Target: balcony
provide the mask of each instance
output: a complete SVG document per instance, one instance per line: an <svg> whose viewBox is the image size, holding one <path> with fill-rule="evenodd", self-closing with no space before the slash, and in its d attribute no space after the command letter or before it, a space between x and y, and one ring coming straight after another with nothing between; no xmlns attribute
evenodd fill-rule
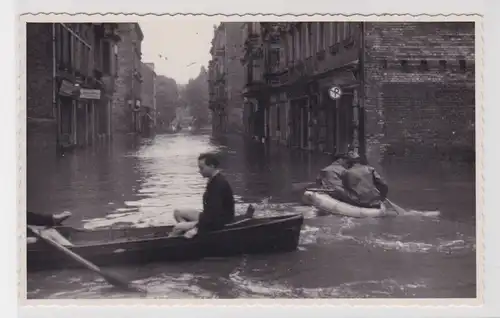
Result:
<svg viewBox="0 0 500 318"><path fill-rule="evenodd" d="M265 92L268 88L268 87L267 83L262 80L254 80L251 82L247 82L244 87L242 91L242 95L245 97L250 97L261 94L261 93Z"/></svg>

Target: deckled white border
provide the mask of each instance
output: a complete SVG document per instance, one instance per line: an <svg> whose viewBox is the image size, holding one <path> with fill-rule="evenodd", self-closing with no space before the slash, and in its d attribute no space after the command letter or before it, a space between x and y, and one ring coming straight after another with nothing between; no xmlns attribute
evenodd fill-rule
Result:
<svg viewBox="0 0 500 318"><path fill-rule="evenodd" d="M493 19L489 22L494 24L496 20L487 15L492 13L491 3L486 11L472 2L452 1L418 1L414 3L405 2L399 3L392 3L388 1L378 1L374 2L360 1L353 3L334 3L324 1L322 5L309 0L303 3L292 5L286 2L286 8L280 3L265 1L254 1L244 4L230 4L225 1L212 1L200 3L200 1L181 1L177 3L160 4L155 1L142 0L133 7L132 1L120 1L118 6L115 1L108 1L97 6L91 6L99 1L87 0L83 3L74 3L58 2L50 5L47 1L39 2L30 1L35 7L22 10L34 12L40 11L93 12L119 11L138 12L204 12L213 13L217 12L230 13L235 11L244 12L266 11L276 13L284 12L303 13L326 12L326 7L330 12L334 10L338 12L381 13L392 13L396 12L407 13L424 11L429 14L454 12L481 13L487 12L485 24L488 25L488 19ZM321 309L317 305L314 310L312 307L298 307L282 306L287 302L294 305L311 303L320 304L325 302L314 300L310 301L296 300L292 302L280 300L271 300L264 302L269 306L238 309L237 307L215 308L205 306L201 309L195 309L191 306L171 308L162 307L144 308L140 306L122 308L118 307L104 309L102 306L95 308L84 308L72 309L67 307L37 308L22 308L21 313L27 317L40 317L49 316L66 317L70 315L86 315L99 316L97 312L104 317L103 311L106 311L106 317L113 313L116 317L130 317L139 315L162 316L168 315L170 317L189 314L201 314L205 316L222 315L230 316L239 315L275 315L279 313L302 315L306 314L323 315L341 314L346 316L368 314L372 316L381 315L385 316L389 313L419 316L419 317L431 315L436 316L445 316L461 317L465 315L480 316L493 315L492 309L496 308L498 312L498 305L492 301L495 293L491 290L499 285L491 281L492 273L490 268L486 285L487 293L484 297L488 304L482 308L452 307L442 307L438 309L427 307L394 307L403 303L396 303L392 300L386 300L380 303L388 306L382 308L352 307L330 307ZM494 73L492 59L489 59L484 75L490 74L490 85L494 85L495 79L492 74L499 74L498 67ZM489 257L485 260L491 264L491 255L498 249L494 246L485 250ZM246 300L236 300L223 303L234 305L243 305L250 303ZM500 224L493 221L496 211L487 212L489 224L495 223ZM487 43L493 42L494 36L498 36L497 32L492 32L493 26L487 27L493 36L487 39ZM482 78L478 78L476 87L477 95L481 93ZM491 236L499 231L490 231L486 242L496 242ZM10 170L11 175L17 168L14 160L12 167L2 166L7 168L6 172ZM482 246L479 234L477 248L479 256L481 253ZM9 211L16 211L15 203L12 208L7 210L2 217L9 217ZM185 301L168 301L169 305L175 304L186 305ZM485 91L485 97L499 89L491 87L489 91ZM490 49L484 52L493 57L499 56ZM373 305L374 301L361 300L363 305ZM496 177L486 173L483 174L488 176L485 181L494 179ZM481 75L479 60L476 64L478 75ZM2 195L9 199L8 192L2 190ZM495 124L485 128L486 132L495 127ZM494 190L493 185L489 185L489 193ZM4 226L13 230L18 226ZM493 155L490 148L488 148L488 156ZM487 163L495 163L499 160L489 160ZM244 20L257 20L256 16ZM492 118L491 110L488 110L488 117ZM8 129L8 125L2 125L2 129ZM341 300L340 304L347 304L346 300ZM408 300L406 304L411 304L415 300ZM137 20L128 15L128 20ZM10 255L14 258L13 254L7 254L4 260ZM128 299L125 304L133 304ZM254 300L262 305L262 300ZM476 53L479 57L480 51L476 49ZM445 16L436 20L445 20ZM480 130L477 135L480 142ZM168 304L164 300L160 304ZM10 66L15 65L10 61ZM482 143L477 143L479 148ZM329 9L325 4L329 3ZM478 115L481 109L477 109ZM478 159L478 165L482 161ZM8 176L5 172L2 176ZM477 194L481 194L480 188ZM123 300L117 300L123 304ZM415 7L412 11L410 6ZM314 21L319 19L310 18ZM482 104L477 102L478 107ZM11 271L10 277L14 276ZM439 303L444 306L443 301ZM17 57L14 61L20 60ZM7 136L1 133L2 137ZM1 230L2 234L7 233ZM434 305L428 302L427 305ZM481 100L481 95L477 100ZM10 198L14 198L13 193ZM12 238L14 234L10 232ZM158 9L159 5L163 7ZM5 107L11 110L13 108ZM1 87L9 87L5 85Z"/></svg>

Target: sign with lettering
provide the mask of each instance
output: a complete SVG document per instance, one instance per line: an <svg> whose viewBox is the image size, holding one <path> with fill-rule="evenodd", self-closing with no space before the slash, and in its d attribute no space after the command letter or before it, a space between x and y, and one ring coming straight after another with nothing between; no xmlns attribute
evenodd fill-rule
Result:
<svg viewBox="0 0 500 318"><path fill-rule="evenodd" d="M330 88L328 92L331 99L335 100L339 99L342 95L342 91L341 88L337 86L334 86Z"/></svg>
<svg viewBox="0 0 500 318"><path fill-rule="evenodd" d="M101 90L97 89L91 89L81 88L80 91L80 98L82 99L86 99L99 100L101 97Z"/></svg>

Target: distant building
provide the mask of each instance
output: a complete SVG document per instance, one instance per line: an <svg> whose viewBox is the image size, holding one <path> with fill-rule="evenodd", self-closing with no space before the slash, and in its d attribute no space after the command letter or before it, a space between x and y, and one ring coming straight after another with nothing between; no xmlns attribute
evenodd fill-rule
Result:
<svg viewBox="0 0 500 318"><path fill-rule="evenodd" d="M113 93L116 70L116 44L120 39L116 32L117 24L113 23L28 23L26 28L27 44L27 127L28 149L45 148L62 150L75 147L84 147L93 143L101 137L109 137L111 133L111 97Z"/></svg>
<svg viewBox="0 0 500 318"><path fill-rule="evenodd" d="M370 159L380 160L385 154L423 156L430 153L440 156L460 156L473 157L475 148L475 61L474 22L300 22L288 23L250 22L244 26L245 104L244 114L247 133L257 139L312 151L335 153L345 152L349 148L357 148Z"/></svg>
<svg viewBox="0 0 500 318"><path fill-rule="evenodd" d="M142 43L144 36L138 23L119 23L118 33L122 39L118 45L118 71L116 83L116 90L113 99L113 130L117 133L125 133L134 132L139 133L141 130L141 119L142 105L141 94L143 78L141 72L142 48Z"/></svg>
<svg viewBox="0 0 500 318"><path fill-rule="evenodd" d="M157 112L156 103L156 78L155 67L154 63L141 63L141 71L143 80L142 85L142 125L143 131L149 129L156 127L156 110Z"/></svg>

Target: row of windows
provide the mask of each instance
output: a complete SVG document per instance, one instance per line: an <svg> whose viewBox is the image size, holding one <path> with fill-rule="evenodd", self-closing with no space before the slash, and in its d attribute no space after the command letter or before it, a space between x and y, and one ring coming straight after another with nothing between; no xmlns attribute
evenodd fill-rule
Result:
<svg viewBox="0 0 500 318"><path fill-rule="evenodd" d="M93 26L87 23L59 24L55 24L56 54L56 60L59 65L76 70L85 75L92 76L93 70L97 69L108 75L112 74L112 66L115 58L113 52L111 43L102 39L96 40L93 39Z"/></svg>
<svg viewBox="0 0 500 318"><path fill-rule="evenodd" d="M271 68L280 68L291 62L300 61L312 56L319 52L324 51L331 46L342 42L348 39L352 40L355 22L306 22L300 24L289 33L281 37L279 44L270 45L268 57L268 63Z"/></svg>
<svg viewBox="0 0 500 318"><path fill-rule="evenodd" d="M285 52L284 56L287 63L293 61L302 60L314 55L318 52L325 50L330 46L340 43L353 35L354 27L356 23L350 22L309 22L305 23L300 23L298 27L292 32L286 36L280 48Z"/></svg>

